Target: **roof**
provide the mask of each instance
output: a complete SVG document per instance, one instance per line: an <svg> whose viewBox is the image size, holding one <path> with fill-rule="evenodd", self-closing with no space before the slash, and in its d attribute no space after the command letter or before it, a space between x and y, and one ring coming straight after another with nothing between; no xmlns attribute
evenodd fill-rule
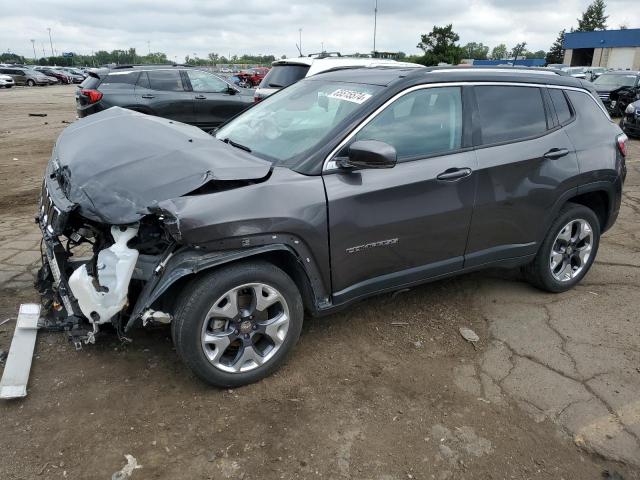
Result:
<svg viewBox="0 0 640 480"><path fill-rule="evenodd" d="M568 86L583 87L582 81L556 70L538 68L514 67L444 67L404 68L387 66L370 68L359 67L336 69L319 74L312 78L350 83L362 83L386 86L402 79L411 79L418 83L497 81L502 82L521 82L541 84L551 84Z"/></svg>
<svg viewBox="0 0 640 480"><path fill-rule="evenodd" d="M640 47L640 29L623 29L621 30L611 30L584 32L571 32L565 34L563 46L566 49L593 48L630 47Z"/></svg>

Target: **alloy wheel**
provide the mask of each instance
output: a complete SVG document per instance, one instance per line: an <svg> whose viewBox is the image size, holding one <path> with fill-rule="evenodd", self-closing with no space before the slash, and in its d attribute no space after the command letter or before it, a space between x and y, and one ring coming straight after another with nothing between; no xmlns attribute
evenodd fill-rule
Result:
<svg viewBox="0 0 640 480"><path fill-rule="evenodd" d="M573 219L560 230L553 243L549 260L549 266L552 274L555 279L560 282L566 282L571 280L580 274L588 264L591 255L594 239L593 230L589 222L583 219Z"/></svg>
<svg viewBox="0 0 640 480"><path fill-rule="evenodd" d="M263 283L250 283L233 288L221 296L211 307L204 320L201 335L201 344L206 357L213 366L225 372L234 373L244 373L260 367L270 360L281 347L286 337L290 321L289 307L283 295L275 288Z"/></svg>

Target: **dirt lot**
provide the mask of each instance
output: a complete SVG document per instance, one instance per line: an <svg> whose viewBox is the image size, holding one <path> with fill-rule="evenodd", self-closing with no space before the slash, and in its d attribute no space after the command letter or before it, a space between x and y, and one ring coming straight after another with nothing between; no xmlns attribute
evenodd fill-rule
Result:
<svg viewBox="0 0 640 480"><path fill-rule="evenodd" d="M607 471L626 479L640 479L640 240L640 142L633 142L629 159L629 174L621 216L615 228L604 237L596 264L581 286L563 295L548 295L528 287L515 272L490 271L430 284L396 296L381 296L324 319L308 319L296 350L282 371L260 383L232 391L211 389L195 379L177 359L167 329L134 332L132 344L122 345L113 335L77 353L61 334L39 334L27 399L0 403L0 477L4 479L59 478L109 478L126 464L125 455L133 455L142 468L132 471L132 479L297 479L301 478L406 479L598 479ZM32 220L43 170L55 139L67 122L74 122L73 86L0 90L0 320L15 316L19 303L38 299L29 282L38 257L38 234ZM481 337L477 350L459 336L459 326L472 327ZM15 323L0 326L0 349L7 350ZM29 117L28 113L47 113L47 117Z"/></svg>

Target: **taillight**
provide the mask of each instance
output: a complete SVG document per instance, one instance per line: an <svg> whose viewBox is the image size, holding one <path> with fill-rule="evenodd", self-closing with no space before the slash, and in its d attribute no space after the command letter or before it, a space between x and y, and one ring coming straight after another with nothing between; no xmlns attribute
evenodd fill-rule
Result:
<svg viewBox="0 0 640 480"><path fill-rule="evenodd" d="M100 92L96 90L92 89L82 89L80 93L84 95L89 98L89 103L92 104L97 102L100 101L103 96L104 95Z"/></svg>
<svg viewBox="0 0 640 480"><path fill-rule="evenodd" d="M617 142L618 148L620 152L623 157L626 157L627 150L626 149L626 142L629 138L624 134L622 134L617 136Z"/></svg>

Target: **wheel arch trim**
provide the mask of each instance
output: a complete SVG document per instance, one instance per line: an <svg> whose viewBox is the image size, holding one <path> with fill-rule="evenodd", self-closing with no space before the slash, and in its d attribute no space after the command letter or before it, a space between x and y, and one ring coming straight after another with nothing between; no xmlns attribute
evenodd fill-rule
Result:
<svg viewBox="0 0 640 480"><path fill-rule="evenodd" d="M225 265L247 259L264 258L272 253L283 253L290 256L305 275L305 279L312 295L313 306L317 311L323 303L329 302L329 296L316 265L312 257L301 255L301 251L285 243L274 243L243 249L220 251L208 251L192 248L185 248L177 250L172 256L166 257L164 267L147 281L136 302L126 326L125 331L129 330L147 309L158 300L177 282L187 277ZM305 294L301 289L301 295Z"/></svg>

